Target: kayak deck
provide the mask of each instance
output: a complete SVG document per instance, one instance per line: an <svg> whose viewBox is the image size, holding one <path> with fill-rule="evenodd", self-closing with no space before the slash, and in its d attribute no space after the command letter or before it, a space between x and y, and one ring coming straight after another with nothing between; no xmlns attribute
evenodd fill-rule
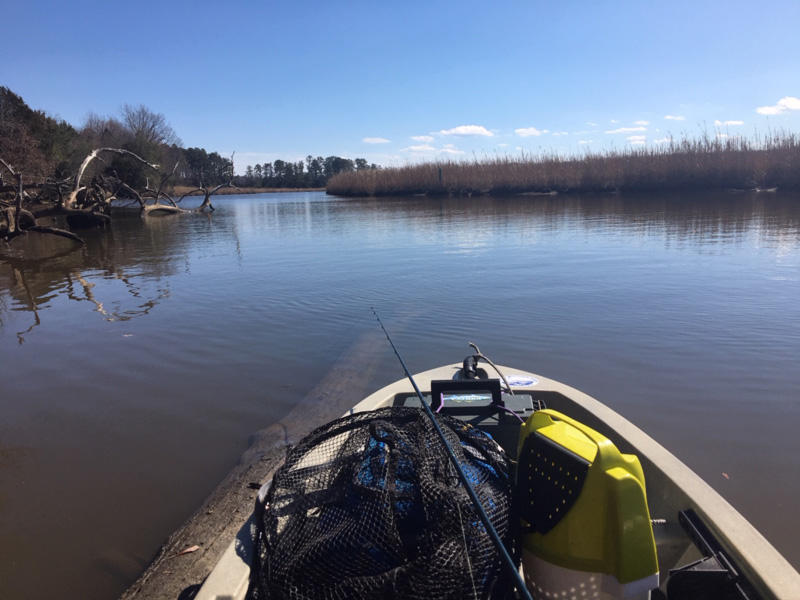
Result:
<svg viewBox="0 0 800 600"><path fill-rule="evenodd" d="M613 410L578 390L536 374L500 366L514 392L514 396L504 395L508 407L525 419L536 409L546 407L563 413L608 437L622 452L638 456L645 476L649 509L652 519L662 585L669 571L704 558L677 517L680 511L692 510L757 593L764 598L790 599L800 597L800 576L754 527L702 479L653 439ZM196 600L242 599L246 595L253 552L251 516L197 593ZM512 457L516 457L520 423L516 417L503 411L472 410L468 402L462 408L447 404L441 409L488 432ZM382 388L355 405L348 413L367 411L390 406L420 406L410 381L403 379ZM430 398L433 381L460 379L461 364L452 364L413 375L421 392Z"/></svg>

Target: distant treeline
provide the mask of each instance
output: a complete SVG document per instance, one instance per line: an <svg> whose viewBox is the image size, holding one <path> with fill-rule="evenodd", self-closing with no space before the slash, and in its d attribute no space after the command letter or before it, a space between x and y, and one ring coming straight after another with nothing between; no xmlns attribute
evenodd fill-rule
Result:
<svg viewBox="0 0 800 600"><path fill-rule="evenodd" d="M0 87L0 157L28 179L59 179L75 174L80 164L91 150L99 148L118 148L130 151L151 163L160 165L162 170L169 173L178 164L170 183L196 186L202 181L207 187L229 181L233 175L232 159L201 148L183 148L181 141L163 115L154 112L142 105L124 105L119 116L103 117L90 113L83 125L77 128L63 120L57 119L40 110L33 110L16 94L5 87ZM145 186L153 171L128 156L118 156L99 167L93 167L97 171L113 175L133 186Z"/></svg>
<svg viewBox="0 0 800 600"><path fill-rule="evenodd" d="M587 152L581 156L561 156L555 153L535 155L501 156L478 160L456 161L450 160L412 164L401 167L339 174L327 183L328 194L348 196L388 196L416 194L439 195L610 192L639 192L730 189L742 190L763 189L800 190L800 140L795 133L779 132L755 139L715 136L695 140L685 139L655 146L600 152Z"/></svg>
<svg viewBox="0 0 800 600"><path fill-rule="evenodd" d="M315 158L308 154L305 161L301 160L296 162L277 160L272 163L256 164L255 166L247 165L245 174L234 177L234 183L240 187L289 188L324 188L331 177L345 173L353 173L380 169L376 164L369 164L364 158L349 159L336 156L330 156L326 158L319 156Z"/></svg>

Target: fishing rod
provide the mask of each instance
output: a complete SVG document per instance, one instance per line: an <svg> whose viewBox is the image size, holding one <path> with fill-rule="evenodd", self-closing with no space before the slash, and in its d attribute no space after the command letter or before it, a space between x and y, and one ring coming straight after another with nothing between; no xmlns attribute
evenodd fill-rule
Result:
<svg viewBox="0 0 800 600"><path fill-rule="evenodd" d="M500 554L502 561L511 574L519 595L526 600L533 600L514 562L490 520L477 495L468 480L455 454L449 444L435 416L402 358L383 324L375 309L370 307L392 348L423 407L444 447L449 458L455 469L460 480L477 511L480 519L497 550Z"/></svg>

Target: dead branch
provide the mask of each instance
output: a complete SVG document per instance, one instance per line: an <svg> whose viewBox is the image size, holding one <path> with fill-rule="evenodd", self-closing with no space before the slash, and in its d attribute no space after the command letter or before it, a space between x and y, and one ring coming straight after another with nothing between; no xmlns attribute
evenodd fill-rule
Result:
<svg viewBox="0 0 800 600"><path fill-rule="evenodd" d="M80 167L76 177L73 190L67 202L66 208L72 208L76 200L78 193L83 189L80 185L81 179L85 170L94 158L99 158L99 153L109 152L124 155L128 155L158 172L159 166L148 162L134 153L124 149L112 148L100 148L92 151L84 160Z"/></svg>
<svg viewBox="0 0 800 600"><path fill-rule="evenodd" d="M7 224L6 229L5 238L7 242L16 237L30 231L40 233L56 235L78 242L82 245L85 243L83 239L72 233L58 228L41 226L36 223L36 218L30 211L23 209L22 203L25 196L25 187L23 183L21 174L18 173L1 158L0 162L12 175L16 179L18 187L15 196L15 204L13 208L9 207L4 211ZM22 224L23 217L26 222L24 228Z"/></svg>
<svg viewBox="0 0 800 600"><path fill-rule="evenodd" d="M145 216L156 212L161 212L169 214L175 214L185 212L184 209L180 208L170 195L163 191L168 180L173 176L181 161L177 161L175 164L171 173L162 175L161 180L157 189L153 189L147 186L146 191L152 195L154 199L154 204L150 205L145 203L142 207L142 211ZM159 200L166 199L170 205L161 204Z"/></svg>
<svg viewBox="0 0 800 600"><path fill-rule="evenodd" d="M7 241L10 237L16 234L16 225L15 210L13 206L9 206L3 210L2 213L5 218L6 223L5 230L5 237ZM0 228L0 234L2 231Z"/></svg>
<svg viewBox="0 0 800 600"><path fill-rule="evenodd" d="M35 225L25 229L29 231L46 234L51 234L69 239L83 245L85 244L85 240L71 232L58 228Z"/></svg>
<svg viewBox="0 0 800 600"><path fill-rule="evenodd" d="M143 208L143 212L146 216L152 214L156 212L160 212L170 214L177 214L186 212L190 212L176 206L172 206L161 204L153 204L151 205L147 205Z"/></svg>
<svg viewBox="0 0 800 600"><path fill-rule="evenodd" d="M9 234L13 234L20 231L20 218L22 210L22 203L25 193L21 174L16 171L7 163L1 158L0 163L9 171L16 181L15 200L15 211L12 218L11 210L6 212Z"/></svg>
<svg viewBox="0 0 800 600"><path fill-rule="evenodd" d="M215 210L211 202L211 196L212 196L221 189L230 187L234 189L239 189L231 182L226 183L218 185L212 190L210 192L204 189L205 197L203 203L195 210L198 212L204 212L204 210L207 206L211 212Z"/></svg>
<svg viewBox="0 0 800 600"><path fill-rule="evenodd" d="M205 193L205 188L195 188L183 194L176 202L176 203L180 203L184 198L193 194L196 192L201 192Z"/></svg>
<svg viewBox="0 0 800 600"><path fill-rule="evenodd" d="M118 196L119 191L124 190L133 196L133 197L140 205L144 205L145 202L141 195L127 184L121 182L120 187L115 195Z"/></svg>
<svg viewBox="0 0 800 600"><path fill-rule="evenodd" d="M220 190L228 187L239 189L230 181L209 189L202 180L198 189L204 196L202 204L198 208L184 209L177 205L187 194L175 201L165 189L177 171L181 160L176 161L170 173L160 172L158 164L152 164L131 151L120 148L95 148L84 158L75 177L56 181L24 182L22 174L4 160L0 158L0 193L6 194L5 200L0 200L0 237L8 241L28 233L56 235L83 245L85 241L75 233L58 227L41 225L36 221L39 217L55 215L65 216L70 229L104 226L111 221L110 212L114 200L137 202L143 215L160 214L179 214L187 212L215 211L211 198ZM87 169L94 159L106 163L102 155L109 154L128 156L154 170L159 176L158 185L151 188L148 180L144 190L135 190L116 175L97 174L88 182L83 181ZM11 178L1 179L5 172L10 174Z"/></svg>
<svg viewBox="0 0 800 600"><path fill-rule="evenodd" d="M230 179L228 182L217 186L211 191L209 192L201 180L201 191L203 191L205 195L204 202L195 210L198 212L204 212L204 210L207 206L212 212L215 210L210 200L213 195L221 189L229 187L239 190ZM230 162L233 166L233 159L235 154L235 150L231 156ZM233 170L231 170L231 178L233 175Z"/></svg>

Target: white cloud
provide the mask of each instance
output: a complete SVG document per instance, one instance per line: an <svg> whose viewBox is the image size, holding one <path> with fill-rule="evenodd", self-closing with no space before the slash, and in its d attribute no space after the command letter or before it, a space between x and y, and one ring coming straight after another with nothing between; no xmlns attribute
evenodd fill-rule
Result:
<svg viewBox="0 0 800 600"><path fill-rule="evenodd" d="M424 142L430 142L434 141L434 137L433 136L425 135L421 135L417 136L411 136L411 139L415 141Z"/></svg>
<svg viewBox="0 0 800 600"><path fill-rule="evenodd" d="M650 125L650 122L645 120L638 120L640 121L635 121L635 125L644 126Z"/></svg>
<svg viewBox="0 0 800 600"><path fill-rule="evenodd" d="M591 122L587 122L587 125L591 127L597 127L598 125L597 123Z"/></svg>
<svg viewBox="0 0 800 600"><path fill-rule="evenodd" d="M664 118L667 120L671 120L682 121L686 120L684 116L666 115Z"/></svg>
<svg viewBox="0 0 800 600"><path fill-rule="evenodd" d="M435 148L429 144L423 144L419 145L416 145L401 149L404 151L415 153L423 153L436 152L436 148Z"/></svg>
<svg viewBox="0 0 800 600"><path fill-rule="evenodd" d="M725 139L729 137L727 134L719 133L717 133L716 136L717 139Z"/></svg>
<svg viewBox="0 0 800 600"><path fill-rule="evenodd" d="M715 120L714 125L717 126L734 126L743 125L744 123L743 121L737 120L729 120L725 121Z"/></svg>
<svg viewBox="0 0 800 600"><path fill-rule="evenodd" d="M362 139L362 142L369 144L381 144L388 143L391 141L390 140L380 137L366 137Z"/></svg>
<svg viewBox="0 0 800 600"><path fill-rule="evenodd" d="M455 155L463 155L465 152L456 148L453 144L446 144L443 148L439 149L429 144L426 143L418 145L414 145L401 149L401 151L416 154L422 154L427 155L435 153L439 153Z"/></svg>
<svg viewBox="0 0 800 600"><path fill-rule="evenodd" d="M543 133L547 133L547 130L539 130L534 127L529 127L527 128L520 128L515 130L515 133L521 137L525 137L536 136L542 135Z"/></svg>
<svg viewBox="0 0 800 600"><path fill-rule="evenodd" d="M646 142L646 136L642 135L636 135L632 136L628 136L626 139L632 144L645 144Z"/></svg>
<svg viewBox="0 0 800 600"><path fill-rule="evenodd" d="M785 114L791 111L795 111L800 110L800 99L793 97L783 97L776 105L759 107L755 110L760 114L767 115L772 115Z"/></svg>
<svg viewBox="0 0 800 600"><path fill-rule="evenodd" d="M570 134L568 132L560 131L558 132L553 132L554 137L555 136L559 136L568 135Z"/></svg>
<svg viewBox="0 0 800 600"><path fill-rule="evenodd" d="M619 122L619 120L615 119L613 119L609 122L613 124L618 124Z"/></svg>
<svg viewBox="0 0 800 600"><path fill-rule="evenodd" d="M589 144L593 142L593 140L581 140L577 143L582 144Z"/></svg>
<svg viewBox="0 0 800 600"><path fill-rule="evenodd" d="M665 138L661 138L653 140L654 143L658 144L669 143L670 143L674 140L670 137L663 137Z"/></svg>
<svg viewBox="0 0 800 600"><path fill-rule="evenodd" d="M481 136L492 137L495 135L483 126L473 125L462 125L451 129L438 131L438 134L443 135L472 136Z"/></svg>
<svg viewBox="0 0 800 600"><path fill-rule="evenodd" d="M604 131L607 134L626 133L633 132L637 132L646 131L646 127L639 126L637 127L624 127L613 130Z"/></svg>

